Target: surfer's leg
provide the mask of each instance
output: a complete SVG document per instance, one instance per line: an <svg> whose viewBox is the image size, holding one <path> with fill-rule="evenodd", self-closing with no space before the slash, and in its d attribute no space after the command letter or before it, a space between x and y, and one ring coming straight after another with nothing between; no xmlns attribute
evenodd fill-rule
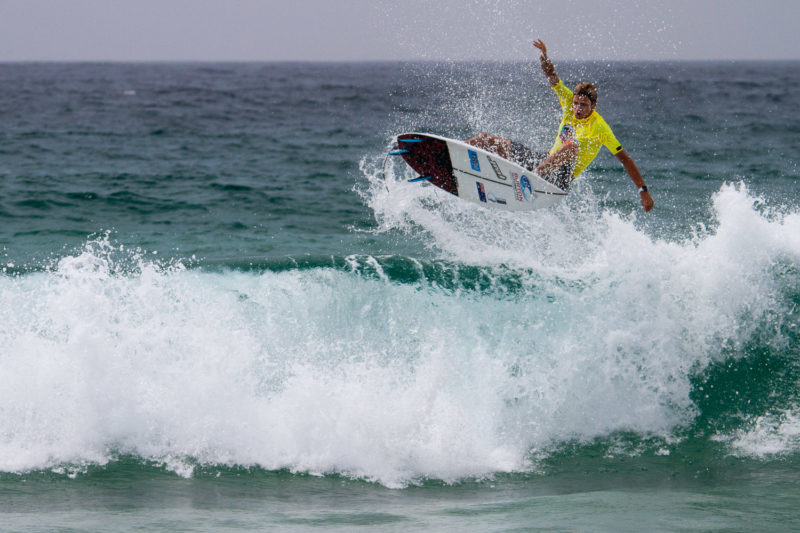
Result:
<svg viewBox="0 0 800 533"><path fill-rule="evenodd" d="M541 176L557 170L562 166L566 164L573 166L577 158L578 146L574 141L568 140L555 152L549 155L537 165L536 170Z"/></svg>
<svg viewBox="0 0 800 533"><path fill-rule="evenodd" d="M509 159L511 152L511 141L508 139L486 133L482 133L477 136L465 141L465 143L494 153L505 159Z"/></svg>
<svg viewBox="0 0 800 533"><path fill-rule="evenodd" d="M564 164L555 171L551 173L552 179L548 178L549 181L564 191L568 191L573 178L572 174L574 166L574 163L569 162Z"/></svg>
<svg viewBox="0 0 800 533"><path fill-rule="evenodd" d="M510 160L527 169L535 172L538 165L548 158L550 154L541 151L537 152L519 142L511 141L511 155ZM554 184L562 190L567 191L572 180L572 172L574 165L574 159L569 161L554 169L540 176L547 181Z"/></svg>
<svg viewBox="0 0 800 533"><path fill-rule="evenodd" d="M514 162L527 169L533 171L536 167L544 158L546 154L542 155L541 153L534 152L532 149L525 145L516 141L511 141L511 147L509 159Z"/></svg>
<svg viewBox="0 0 800 533"><path fill-rule="evenodd" d="M572 174L576 160L577 152L577 145L571 143L573 147L563 147L554 154L542 153L536 153L536 163L532 169L545 180L555 185L564 191L568 190L573 178ZM565 161L558 166L559 161Z"/></svg>

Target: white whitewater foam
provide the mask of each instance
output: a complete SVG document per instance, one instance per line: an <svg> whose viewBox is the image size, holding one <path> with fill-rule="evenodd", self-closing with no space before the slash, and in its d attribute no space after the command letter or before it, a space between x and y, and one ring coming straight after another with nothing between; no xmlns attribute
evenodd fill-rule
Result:
<svg viewBox="0 0 800 533"><path fill-rule="evenodd" d="M792 409L757 417L749 428L738 431L730 437L722 437L718 440L728 441L735 455L763 458L782 455L797 452L800 448L800 415Z"/></svg>
<svg viewBox="0 0 800 533"><path fill-rule="evenodd" d="M776 261L800 258L800 217L795 213L772 217L761 213L744 187L724 186L714 199L718 227L682 244L654 240L617 215L588 208L570 220L566 211L493 219L489 211L431 198L432 191L395 184L372 197L385 231L414 230L450 259L480 265L488 277L515 273L522 278L519 294L444 289L429 283L391 283L373 259L375 276L352 272L324 268L273 273L209 272L162 265L99 238L49 271L0 278L0 470L13 472L105 462L122 453L164 463L182 475L191 475L193 464L234 464L317 473L339 472L398 487L428 477L451 481L531 468L531 453L567 439L589 439L622 430L666 436L693 419L690 376L727 348L746 341L759 317L779 306L779 285L769 271ZM556 238L531 243L524 226L542 218L555 225ZM463 219L489 225L488 231L459 231ZM500 225L522 224L519 234L501 236ZM791 422L775 433L791 433Z"/></svg>

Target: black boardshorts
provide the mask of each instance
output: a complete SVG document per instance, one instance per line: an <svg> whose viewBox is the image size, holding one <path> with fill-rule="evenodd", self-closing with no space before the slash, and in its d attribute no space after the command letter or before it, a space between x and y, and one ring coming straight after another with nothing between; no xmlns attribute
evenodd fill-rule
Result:
<svg viewBox="0 0 800 533"><path fill-rule="evenodd" d="M547 152L535 152L527 146L515 141L511 141L511 160L529 170L533 171L539 163L549 155ZM541 177L563 190L568 191L572 179L572 171L575 163L566 163L558 168Z"/></svg>

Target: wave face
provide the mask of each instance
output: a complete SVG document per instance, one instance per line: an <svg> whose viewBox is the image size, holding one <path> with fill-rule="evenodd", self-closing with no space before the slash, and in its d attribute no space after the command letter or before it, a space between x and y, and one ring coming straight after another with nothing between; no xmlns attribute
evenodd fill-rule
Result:
<svg viewBox="0 0 800 533"><path fill-rule="evenodd" d="M446 481L536 470L541 461L572 448L600 443L623 454L665 454L711 442L733 455L764 458L798 453L798 355L800 296L800 211L772 211L742 184L723 185L713 197L711 221L683 241L654 239L642 221L600 206L590 194L575 194L560 208L518 215L500 215L404 182L403 169L378 173L378 160L361 162L368 184L359 191L378 221L377 236L386 231L412 236L427 245L429 258L395 255L345 255L291 263L268 260L246 267L203 267L126 247L104 234L38 271L15 272L12 264L0 278L0 470L7 472L59 469L75 472L129 455L162 464L186 476L205 465L251 466L268 470L343 474L397 487L433 478Z"/></svg>

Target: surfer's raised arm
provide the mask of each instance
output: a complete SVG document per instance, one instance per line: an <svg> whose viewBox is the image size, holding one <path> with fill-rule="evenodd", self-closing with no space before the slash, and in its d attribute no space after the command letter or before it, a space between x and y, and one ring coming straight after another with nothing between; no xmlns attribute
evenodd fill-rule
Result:
<svg viewBox="0 0 800 533"><path fill-rule="evenodd" d="M547 49L545 43L540 39L538 39L533 42L534 46L540 50L540 58L541 66L550 84L554 87L558 84L559 78L555 71L554 65L547 55Z"/></svg>

